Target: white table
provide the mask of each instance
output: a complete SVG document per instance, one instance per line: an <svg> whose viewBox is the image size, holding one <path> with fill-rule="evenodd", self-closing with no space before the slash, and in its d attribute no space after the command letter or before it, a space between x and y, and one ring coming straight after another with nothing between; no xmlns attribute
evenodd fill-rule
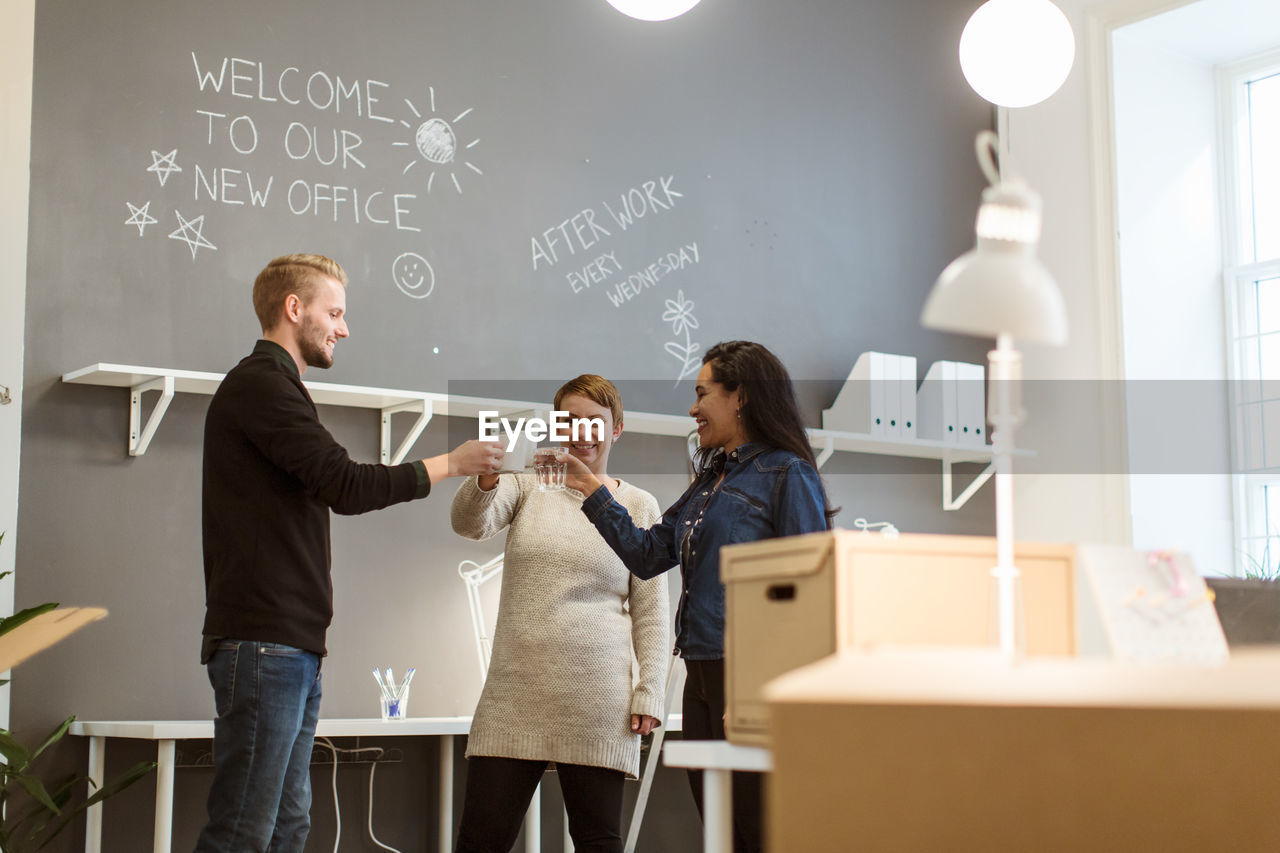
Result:
<svg viewBox="0 0 1280 853"><path fill-rule="evenodd" d="M73 723L69 732L90 738L88 776L98 785L104 778L106 739L112 737L157 740L158 761L153 850L157 853L168 853L171 849L173 794L176 741L184 739L213 739L213 720L203 721L86 721ZM468 734L471 717L422 717L391 721L376 719L319 719L315 735L321 737L435 736L442 738L439 768L439 850L452 850L453 780L454 736ZM98 804L87 810L85 853L101 853L102 805Z"/></svg>
<svg viewBox="0 0 1280 853"><path fill-rule="evenodd" d="M213 739L213 721L79 721L72 724L69 733L90 738L88 776L97 785L104 780L106 738L117 737L157 741L158 760L153 853L171 853L174 772L177 739ZM442 738L439 768L439 822L438 849L443 853L452 852L454 736L468 734L472 717L411 717L397 722L377 719L320 719L315 733L317 737L435 736ZM655 751L641 771L645 783L634 809L627 850L634 850L653 775ZM102 803L87 810L85 852L101 853ZM537 853L540 847L539 801L535 795L526 824L526 853ZM682 714L669 714L665 729L657 730L652 750L664 750L661 734L681 730ZM566 850L570 850L566 826Z"/></svg>
<svg viewBox="0 0 1280 853"><path fill-rule="evenodd" d="M732 771L769 772L772 768L772 758L769 749L730 744L726 741L668 741L664 748L664 763L669 766L703 770L704 853L731 853L733 840L732 823Z"/></svg>

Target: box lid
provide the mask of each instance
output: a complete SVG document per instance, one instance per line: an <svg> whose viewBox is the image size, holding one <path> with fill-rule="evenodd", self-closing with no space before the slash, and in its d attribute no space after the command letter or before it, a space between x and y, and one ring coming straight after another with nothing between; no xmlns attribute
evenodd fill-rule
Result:
<svg viewBox="0 0 1280 853"><path fill-rule="evenodd" d="M770 704L810 704L816 702L841 704L1005 706L1012 707L1067 707L1194 708L1280 710L1280 651L1262 650L1236 653L1222 666L1129 663L1101 658L1025 658L1011 663L996 650L964 648L884 648L871 651L846 651L785 674L765 685L764 692Z"/></svg>
<svg viewBox="0 0 1280 853"><path fill-rule="evenodd" d="M720 553L720 579L725 584L741 581L816 575L830 559L834 551L836 538L844 531L827 531L724 546Z"/></svg>

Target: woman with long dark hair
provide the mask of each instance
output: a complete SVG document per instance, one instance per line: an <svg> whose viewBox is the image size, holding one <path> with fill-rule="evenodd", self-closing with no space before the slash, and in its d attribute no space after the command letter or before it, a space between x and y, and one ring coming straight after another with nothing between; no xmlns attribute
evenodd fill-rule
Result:
<svg viewBox="0 0 1280 853"><path fill-rule="evenodd" d="M724 739L724 588L719 579L719 550L724 545L826 530L837 511L830 508L801 419L793 385L782 363L766 347L754 342L734 341L717 344L705 353L690 414L696 420L699 439L694 482L653 527L638 527L626 510L586 466L569 460L569 485L587 495L581 508L631 572L639 578L652 578L679 564L683 575L683 587L676 618L676 646L689 671L683 695L683 736L687 739ZM756 851L762 849L760 776L734 773L733 789L735 851ZM702 812L701 771L688 772L698 810Z"/></svg>

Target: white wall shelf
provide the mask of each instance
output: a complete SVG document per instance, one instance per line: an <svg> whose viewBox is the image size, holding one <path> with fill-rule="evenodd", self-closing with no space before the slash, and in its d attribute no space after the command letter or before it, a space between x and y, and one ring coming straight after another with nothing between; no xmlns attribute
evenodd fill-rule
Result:
<svg viewBox="0 0 1280 853"><path fill-rule="evenodd" d="M315 404L374 409L381 411L380 461L386 464L400 464L434 415L476 418L481 410L496 411L500 417L523 412L548 410L547 404L316 382L304 382ZM832 430L808 429L820 469L836 451L939 460L942 465L943 506L947 511L959 509L995 472L991 446L955 445L924 439L894 439ZM132 457L144 455L175 393L213 395L225 374L102 363L97 363L62 375L64 383L125 388L130 391L130 426L127 449ZM628 411L625 420L628 432L687 438L691 431L691 419L686 416ZM951 467L957 463L986 463L986 467L956 496ZM392 416L399 413L417 414L415 422L393 451ZM142 395L150 391L159 391L159 398L144 419Z"/></svg>

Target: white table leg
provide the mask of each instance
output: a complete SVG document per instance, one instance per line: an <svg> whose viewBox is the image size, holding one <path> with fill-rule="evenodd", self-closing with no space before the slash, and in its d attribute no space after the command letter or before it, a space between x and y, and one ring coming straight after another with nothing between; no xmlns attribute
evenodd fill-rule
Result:
<svg viewBox="0 0 1280 853"><path fill-rule="evenodd" d="M174 739L162 739L157 741L158 761L156 783L156 799L153 850L157 853L171 853L173 796L176 743Z"/></svg>
<svg viewBox="0 0 1280 853"><path fill-rule="evenodd" d="M89 739L88 778L93 783L90 790L96 790L102 785L105 775L105 752L106 738L102 736L94 736ZM102 802L87 809L86 816L86 825L85 848L86 853L101 853L102 815Z"/></svg>
<svg viewBox="0 0 1280 853"><path fill-rule="evenodd" d="M439 822L438 845L439 853L452 853L453 792L454 744L454 735L443 735L441 739L439 767L439 800L438 804Z"/></svg>
<svg viewBox="0 0 1280 853"><path fill-rule="evenodd" d="M732 829L732 800L731 771L720 769L708 769L703 771L704 797L704 853L731 853L733 836Z"/></svg>
<svg viewBox="0 0 1280 853"><path fill-rule="evenodd" d="M525 853L540 853L541 817L541 784L538 785L532 796L524 824L525 834Z"/></svg>
<svg viewBox="0 0 1280 853"><path fill-rule="evenodd" d="M563 828L562 849L563 853L574 853L575 849L570 832L567 811L563 812Z"/></svg>

